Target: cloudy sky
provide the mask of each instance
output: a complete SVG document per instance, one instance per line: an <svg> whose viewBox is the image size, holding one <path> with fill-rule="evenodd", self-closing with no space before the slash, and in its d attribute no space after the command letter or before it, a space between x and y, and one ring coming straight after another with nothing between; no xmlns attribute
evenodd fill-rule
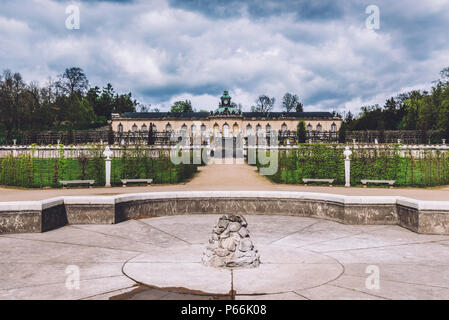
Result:
<svg viewBox="0 0 449 320"><path fill-rule="evenodd" d="M276 97L276 109L280 109L282 96L286 91L298 94L304 103L306 111L325 110L358 111L362 105L378 103L383 105L385 98L403 91L429 88L432 81L438 78L440 70L449 65L449 0L366 1L354 0L246 0L208 1L202 0L100 1L0 0L0 68L21 72L26 81L45 82L50 77L54 78L67 67L80 66L87 75L91 85L103 86L109 81L118 92L131 92L141 102L166 111L174 100L190 99L196 109L214 109L223 90L228 89L234 100L248 110L260 93ZM66 29L66 7L72 4L78 5L80 10L80 30ZM380 11L380 29L373 30L366 27L368 5L377 5Z"/></svg>

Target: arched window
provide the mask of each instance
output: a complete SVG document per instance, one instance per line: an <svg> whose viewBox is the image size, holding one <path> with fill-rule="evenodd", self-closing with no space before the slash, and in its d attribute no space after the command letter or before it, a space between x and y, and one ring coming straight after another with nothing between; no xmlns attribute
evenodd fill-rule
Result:
<svg viewBox="0 0 449 320"><path fill-rule="evenodd" d="M236 136L237 136L239 131L238 124L236 123L234 123L233 128L233 135Z"/></svg>
<svg viewBox="0 0 449 320"><path fill-rule="evenodd" d="M307 125L307 130L309 134L312 132L312 125L310 124Z"/></svg>
<svg viewBox="0 0 449 320"><path fill-rule="evenodd" d="M270 124L267 124L265 130L266 130L266 134L270 134L271 132L271 128Z"/></svg>
<svg viewBox="0 0 449 320"><path fill-rule="evenodd" d="M203 132L203 134L206 130L206 125L202 124L201 127L201 132Z"/></svg>
<svg viewBox="0 0 449 320"><path fill-rule="evenodd" d="M288 131L287 130L287 126L284 122L281 127L281 131L284 132Z"/></svg>
<svg viewBox="0 0 449 320"><path fill-rule="evenodd" d="M191 127L191 131L192 133L196 131L197 129L195 124L192 124Z"/></svg>
<svg viewBox="0 0 449 320"><path fill-rule="evenodd" d="M141 131L143 132L147 132L147 127L144 123L141 127Z"/></svg>
<svg viewBox="0 0 449 320"><path fill-rule="evenodd" d="M132 128L132 132L137 132L137 128L138 128L136 124L133 124Z"/></svg>
<svg viewBox="0 0 449 320"><path fill-rule="evenodd" d="M337 131L336 126L336 124L334 123L332 123L331 128L331 132L335 133Z"/></svg>
<svg viewBox="0 0 449 320"><path fill-rule="evenodd" d="M185 124L183 124L181 128L181 131L186 132L187 130L187 125Z"/></svg>
<svg viewBox="0 0 449 320"><path fill-rule="evenodd" d="M165 129L167 132L172 130L171 124L169 123L168 122L165 128Z"/></svg>
<svg viewBox="0 0 449 320"><path fill-rule="evenodd" d="M155 133L157 130L157 126L154 124L152 124L152 129Z"/></svg>
<svg viewBox="0 0 449 320"><path fill-rule="evenodd" d="M226 122L223 126L223 137L228 137L229 133L229 127L227 123Z"/></svg>
<svg viewBox="0 0 449 320"><path fill-rule="evenodd" d="M218 135L219 133L219 126L216 122L213 127L214 135Z"/></svg>
<svg viewBox="0 0 449 320"><path fill-rule="evenodd" d="M123 125L120 123L118 126L118 132L121 133L123 132Z"/></svg>
<svg viewBox="0 0 449 320"><path fill-rule="evenodd" d="M252 127L249 123L246 127L246 133L247 135L251 135L252 133Z"/></svg>
<svg viewBox="0 0 449 320"><path fill-rule="evenodd" d="M322 132L322 128L321 124L318 124L317 127L317 132L320 132L318 133Z"/></svg>
<svg viewBox="0 0 449 320"><path fill-rule="evenodd" d="M257 124L256 129L256 133L259 134L260 134L261 130L261 125L259 124Z"/></svg>

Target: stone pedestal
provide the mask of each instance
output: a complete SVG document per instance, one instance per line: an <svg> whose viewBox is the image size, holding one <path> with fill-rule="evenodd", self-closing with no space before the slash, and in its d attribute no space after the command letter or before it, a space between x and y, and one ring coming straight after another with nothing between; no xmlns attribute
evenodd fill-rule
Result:
<svg viewBox="0 0 449 320"><path fill-rule="evenodd" d="M103 155L106 157L105 162L105 186L107 187L111 187L111 158L110 158L113 154L113 152L111 151L109 146L106 146L105 151L104 149Z"/></svg>
<svg viewBox="0 0 449 320"><path fill-rule="evenodd" d="M346 145L345 150L343 153L345 157L344 163L345 167L345 187L350 187L350 156L352 155L352 151L350 149L348 145L347 147Z"/></svg>
<svg viewBox="0 0 449 320"><path fill-rule="evenodd" d="M105 180L105 186L107 187L111 187L111 181L110 183L111 177L111 159L106 159L105 162L105 175L106 173Z"/></svg>
<svg viewBox="0 0 449 320"><path fill-rule="evenodd" d="M202 259L203 264L214 267L226 267L230 268L243 267L258 267L260 263L258 251L255 248L250 236L247 223L244 216L230 214L220 217L212 232L212 234Z"/></svg>

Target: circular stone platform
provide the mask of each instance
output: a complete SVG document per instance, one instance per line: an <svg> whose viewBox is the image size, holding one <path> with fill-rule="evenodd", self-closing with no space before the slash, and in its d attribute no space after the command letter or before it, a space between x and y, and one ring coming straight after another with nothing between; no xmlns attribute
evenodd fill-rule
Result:
<svg viewBox="0 0 449 320"><path fill-rule="evenodd" d="M202 253L205 245L195 245L174 247L169 250L159 250L150 254L142 254L127 262L123 269L124 274L137 282L147 285L162 288L181 288L191 291L213 294L227 294L233 290L241 294L274 294L307 289L319 286L334 280L343 273L343 267L335 260L324 255L290 247L285 248L277 245L268 244L258 246L261 257L261 265L257 268L238 268L232 269L204 266L201 262Z"/></svg>

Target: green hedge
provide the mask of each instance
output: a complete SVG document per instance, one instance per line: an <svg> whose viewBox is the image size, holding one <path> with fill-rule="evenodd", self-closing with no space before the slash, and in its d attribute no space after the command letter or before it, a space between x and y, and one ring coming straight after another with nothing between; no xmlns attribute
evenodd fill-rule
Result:
<svg viewBox="0 0 449 320"><path fill-rule="evenodd" d="M438 151L434 153L427 151L419 158L413 157L410 152L405 157L401 157L397 145L392 145L387 148L354 151L351 157L351 185L358 185L362 179L390 180L396 180L396 185L403 186L426 187L444 185L449 185L449 154ZM302 178L322 178L335 179L334 184L341 185L345 184L343 150L335 145L315 144L303 144L297 149L277 151L279 159L279 166L277 171L274 175L268 176L273 182L287 184L303 184ZM261 167L260 163L256 163L257 167Z"/></svg>
<svg viewBox="0 0 449 320"><path fill-rule="evenodd" d="M60 187L58 180L65 180L90 179L95 180L95 185L104 186L105 182L105 160L100 149L92 149L89 156L81 156L77 158L64 158L62 151L60 157L52 159L44 158L37 158L24 154L17 157L10 155L4 158L0 158L0 185L24 187L28 188L51 187ZM198 170L198 165L190 164L184 164L174 165L170 160L169 155L159 150L157 157L148 157L148 150L139 149L126 150L121 158L113 158L111 162L111 185L121 185L120 179L127 178L152 178L154 184L170 184L182 182L192 177Z"/></svg>

